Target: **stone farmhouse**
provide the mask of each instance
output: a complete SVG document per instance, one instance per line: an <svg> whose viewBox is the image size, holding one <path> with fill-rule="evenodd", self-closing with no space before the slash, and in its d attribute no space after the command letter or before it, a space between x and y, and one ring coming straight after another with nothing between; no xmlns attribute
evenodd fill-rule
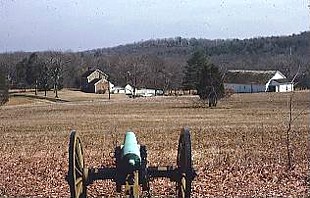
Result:
<svg viewBox="0 0 310 198"><path fill-rule="evenodd" d="M81 82L81 89L83 92L92 93L104 93L108 91L109 87L108 75L98 69L89 69L82 75Z"/></svg>

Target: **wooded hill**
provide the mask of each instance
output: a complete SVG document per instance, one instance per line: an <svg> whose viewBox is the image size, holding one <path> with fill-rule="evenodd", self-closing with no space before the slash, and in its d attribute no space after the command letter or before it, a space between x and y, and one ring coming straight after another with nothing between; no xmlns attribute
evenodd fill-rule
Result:
<svg viewBox="0 0 310 198"><path fill-rule="evenodd" d="M297 80L301 87L310 87L310 32L302 32L302 33L288 36L266 37L246 39L242 40L238 39L215 40L191 38L189 39L179 37L166 39L155 39L109 48L96 49L82 52L63 52L59 53L49 52L35 52L40 60L40 64L44 64L48 68L52 68L53 59L57 59L61 70L61 77L63 86L68 87L79 87L80 77L89 67L98 68L110 75L110 80L117 85L124 85L127 83L136 84L136 86L170 89L175 89L182 88L182 83L184 76L184 68L189 57L196 49L200 49L204 50L212 62L220 68L223 72L228 69L247 69L270 70L279 70L289 78L292 78L300 68ZM26 63L32 53L26 52L16 52L0 54L0 67L4 68L9 75L9 81L12 87L20 85L17 69L21 62ZM34 86L28 84L22 86Z"/></svg>
<svg viewBox="0 0 310 198"><path fill-rule="evenodd" d="M265 37L246 39L242 40L238 39L216 40L200 39L190 38L192 39L187 39L179 37L166 39L161 39L142 41L137 43L124 45L111 48L107 48L92 50L87 52L96 56L119 55L129 54L133 55L146 54L156 56L165 59L171 59L182 64L187 64L183 60L187 60L192 52L197 48L204 49L212 61L214 63L228 69L279 69L289 76L295 73L299 64L304 70L310 59L310 32L304 32L299 34L289 36Z"/></svg>

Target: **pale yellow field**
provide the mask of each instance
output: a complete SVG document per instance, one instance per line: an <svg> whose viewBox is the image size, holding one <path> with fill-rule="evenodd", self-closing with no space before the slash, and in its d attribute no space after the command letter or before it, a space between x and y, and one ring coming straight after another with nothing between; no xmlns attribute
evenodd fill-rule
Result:
<svg viewBox="0 0 310 198"><path fill-rule="evenodd" d="M77 130L83 140L86 163L87 167L110 166L114 162L110 155L113 150L115 139L120 145L125 131L130 129L136 132L139 143L147 145L149 165L175 165L178 139L181 128L186 126L191 128L192 136L192 148L194 166L199 175L193 183L193 197L220 196L253 196L257 197L268 196L307 196L308 159L307 154L308 149L310 92L296 92L293 96L293 118L295 118L290 136L290 140L293 158L293 166L291 170L287 170L286 132L288 125L288 117L289 113L288 104L290 93L236 94L221 100L216 108L198 108L196 97L162 97L130 99L120 95L112 95L112 100L107 100L107 95L85 94L75 91L66 90L59 93L60 98L72 102L57 103L43 100L15 97L7 104L0 108L0 195L36 197L69 197L69 188L65 180L65 176L68 169L68 144L69 134L72 129ZM88 196L93 197L119 196L114 193L114 185L110 182L97 182L88 188ZM175 189L175 184L165 180L158 180L151 183L151 194L162 197L173 196Z"/></svg>

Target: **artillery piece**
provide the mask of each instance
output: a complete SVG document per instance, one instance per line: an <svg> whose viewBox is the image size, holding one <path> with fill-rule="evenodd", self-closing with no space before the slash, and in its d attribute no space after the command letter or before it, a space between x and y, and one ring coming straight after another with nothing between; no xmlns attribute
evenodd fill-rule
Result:
<svg viewBox="0 0 310 198"><path fill-rule="evenodd" d="M66 178L70 187L71 197L76 198L87 197L87 186L91 184L96 180L113 180L116 184L116 192L122 192L122 186L125 186L125 193L126 197L139 197L140 191L149 191L150 187L149 183L151 178L158 178L165 177L176 183L177 187L177 197L184 198L190 197L191 191L191 184L196 175L192 165L190 130L185 128L181 132L179 139L177 158L177 167L169 166L157 167L147 166L147 151L145 145L138 145L134 132L126 132L123 145L116 147L114 151L115 167L91 168L86 168L84 161L82 143L76 131L72 131L70 135L69 150L69 165L68 174Z"/></svg>

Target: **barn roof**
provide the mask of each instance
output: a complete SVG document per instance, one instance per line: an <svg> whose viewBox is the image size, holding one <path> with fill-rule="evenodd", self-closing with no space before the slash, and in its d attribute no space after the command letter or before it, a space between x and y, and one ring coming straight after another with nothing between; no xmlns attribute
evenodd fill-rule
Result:
<svg viewBox="0 0 310 198"><path fill-rule="evenodd" d="M269 70L265 71L261 70L228 70L228 71L225 75L224 82L226 83L245 84L252 84L250 83L259 84L265 84L278 72L274 70Z"/></svg>
<svg viewBox="0 0 310 198"><path fill-rule="evenodd" d="M271 81L275 81L279 83L292 83L287 79L275 79Z"/></svg>

